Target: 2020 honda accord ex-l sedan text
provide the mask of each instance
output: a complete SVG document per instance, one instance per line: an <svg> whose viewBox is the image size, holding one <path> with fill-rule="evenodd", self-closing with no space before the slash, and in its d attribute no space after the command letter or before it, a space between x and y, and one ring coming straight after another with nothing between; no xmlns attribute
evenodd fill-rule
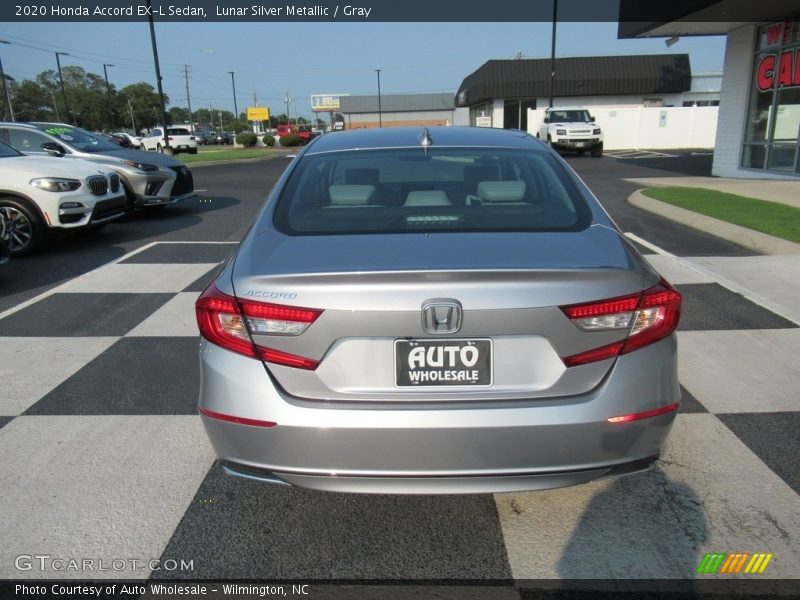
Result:
<svg viewBox="0 0 800 600"><path fill-rule="evenodd" d="M339 133L314 140L287 168L234 257L195 303L202 338L200 412L210 440L229 474L326 490L397 493L471 493L554 488L645 469L657 458L678 409L675 330L680 312L680 295L642 259L563 159L526 133L499 130L446 127L375 129Z"/></svg>

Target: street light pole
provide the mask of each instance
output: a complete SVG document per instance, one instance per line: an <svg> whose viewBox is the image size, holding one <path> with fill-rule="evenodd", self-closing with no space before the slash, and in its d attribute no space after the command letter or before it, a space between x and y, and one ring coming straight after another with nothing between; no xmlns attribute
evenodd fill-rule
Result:
<svg viewBox="0 0 800 600"><path fill-rule="evenodd" d="M103 67L106 86L108 98L109 111L111 131L115 130L111 89L109 82L107 71L107 67L114 67L115 65L111 64L103 63Z"/></svg>
<svg viewBox="0 0 800 600"><path fill-rule="evenodd" d="M189 85L188 70L189 66L186 64L184 65L185 75L185 83L186 87L187 99L189 113L190 131L195 132L194 122L193 120L191 104L189 89Z"/></svg>
<svg viewBox="0 0 800 600"><path fill-rule="evenodd" d="M235 128L238 128L238 115L239 117L238 111L238 107L236 97L235 80L234 75L234 71L228 71L231 76L232 85L233 93L234 106L235 122Z"/></svg>
<svg viewBox="0 0 800 600"><path fill-rule="evenodd" d="M555 80L555 64L556 42L556 31L558 7L558 0L553 0L553 15L552 32L551 55L550 67L551 67L549 98L549 107L553 108L553 103Z"/></svg>
<svg viewBox="0 0 800 600"><path fill-rule="evenodd" d="M161 116L162 122L164 142L164 151L170 149L166 115L165 103L162 84L162 80L159 63L157 46L152 11L151 0L147 0L146 2L149 25L154 62L157 80L157 86L160 99Z"/></svg>
<svg viewBox="0 0 800 600"><path fill-rule="evenodd" d="M382 115L381 98L381 94L380 77L381 69L375 69L377 76L378 100L378 108L379 128L382 128Z"/></svg>
<svg viewBox="0 0 800 600"><path fill-rule="evenodd" d="M14 123L15 119L11 102L10 97L8 86L2 64L2 62L0 59L0 79L2 79L4 95L11 121ZM0 43L7 44L11 43L5 40L0 40Z"/></svg>
<svg viewBox="0 0 800 600"><path fill-rule="evenodd" d="M62 93L62 97L64 104L67 118L71 114L73 125L77 125L76 122L74 113L70 109L68 103L64 85L61 67L60 62L60 55L69 56L69 53L61 52L55 52L59 77L61 91Z"/></svg>

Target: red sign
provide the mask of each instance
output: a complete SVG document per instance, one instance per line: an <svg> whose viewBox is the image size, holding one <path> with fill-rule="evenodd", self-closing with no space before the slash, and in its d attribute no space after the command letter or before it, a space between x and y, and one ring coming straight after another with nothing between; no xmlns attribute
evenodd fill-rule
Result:
<svg viewBox="0 0 800 600"><path fill-rule="evenodd" d="M778 54L767 54L760 59L756 73L756 82L759 90L763 92L777 88L800 86L800 49L783 51L778 58Z"/></svg>

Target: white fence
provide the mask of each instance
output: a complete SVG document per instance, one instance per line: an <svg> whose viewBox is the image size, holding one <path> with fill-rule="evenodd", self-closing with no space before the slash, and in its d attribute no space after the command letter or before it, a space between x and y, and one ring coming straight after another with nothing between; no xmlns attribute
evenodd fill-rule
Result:
<svg viewBox="0 0 800 600"><path fill-rule="evenodd" d="M718 107L651 107L615 108L587 107L604 133L604 149L666 149L689 148L711 148L715 145L718 111ZM543 109L528 111L529 132L534 135L538 132L544 113Z"/></svg>

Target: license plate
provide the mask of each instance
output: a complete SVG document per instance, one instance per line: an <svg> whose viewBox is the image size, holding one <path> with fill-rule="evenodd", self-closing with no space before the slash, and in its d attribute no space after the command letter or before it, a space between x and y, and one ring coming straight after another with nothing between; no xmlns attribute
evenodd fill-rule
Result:
<svg viewBox="0 0 800 600"><path fill-rule="evenodd" d="M492 341L488 339L454 339L440 340L395 340L395 373L397 387L432 386L490 386L492 382Z"/></svg>
<svg viewBox="0 0 800 600"><path fill-rule="evenodd" d="M584 142L576 142L576 147L582 147L584 146Z"/></svg>

